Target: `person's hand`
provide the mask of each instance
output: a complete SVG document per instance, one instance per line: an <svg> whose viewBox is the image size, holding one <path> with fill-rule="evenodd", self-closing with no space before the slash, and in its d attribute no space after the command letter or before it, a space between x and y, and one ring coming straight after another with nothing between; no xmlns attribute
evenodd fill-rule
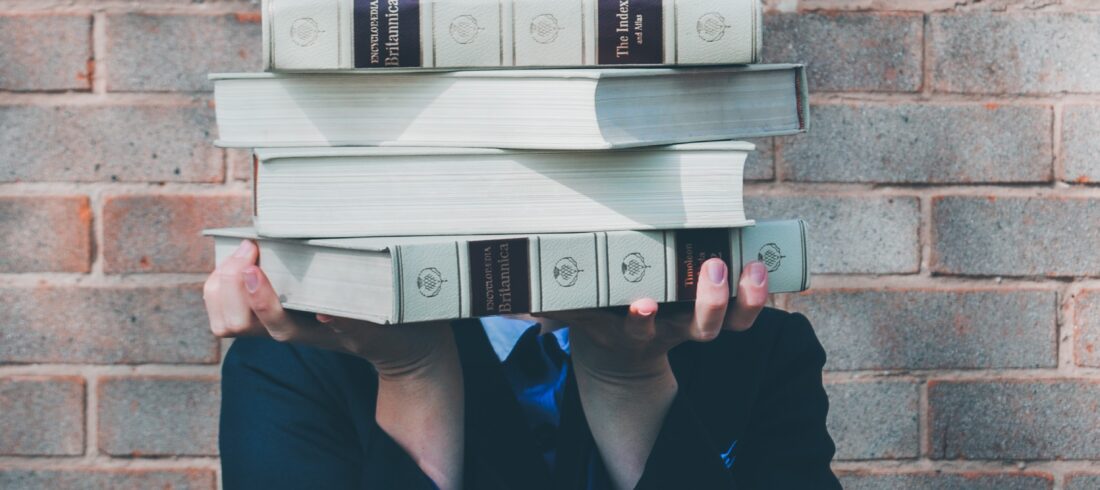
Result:
<svg viewBox="0 0 1100 490"><path fill-rule="evenodd" d="M666 374L668 369L667 352L685 341L705 342L715 339L722 330L740 331L749 329L768 300L767 269L760 261L747 264L742 272L735 301L731 304L727 267L721 259L714 258L703 263L694 303L658 305L653 299L641 299L631 304L625 312L605 309L582 310L549 314L549 318L569 325L573 362L578 375L590 375L606 381L626 381Z"/></svg>
<svg viewBox="0 0 1100 490"><path fill-rule="evenodd" d="M284 310L267 277L256 264L259 255L257 247L252 241L244 240L232 256L221 262L205 282L203 294L212 331L217 337L268 336L280 342L293 342L357 355L371 362L382 377L396 377L416 373L438 358L444 357L445 351L454 349L454 340L449 326L442 322L395 326L387 326L361 321Z"/></svg>

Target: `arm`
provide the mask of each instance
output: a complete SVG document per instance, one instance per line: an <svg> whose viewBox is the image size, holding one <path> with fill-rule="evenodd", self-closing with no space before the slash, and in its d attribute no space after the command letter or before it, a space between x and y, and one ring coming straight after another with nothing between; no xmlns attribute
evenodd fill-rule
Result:
<svg viewBox="0 0 1100 490"><path fill-rule="evenodd" d="M440 488L451 489L461 487L464 437L464 406L462 376L454 340L450 328L442 323L390 327L320 315L295 314L284 310L266 277L256 265L258 250L251 241L244 241L234 255L219 266L204 284L204 296L212 330L218 337L267 336L281 342L293 342L353 354L368 360L378 373L376 421Z"/></svg>
<svg viewBox="0 0 1100 490"><path fill-rule="evenodd" d="M736 304L730 308L726 266L720 259L712 259L704 263L705 279L699 282L693 311L680 314L674 311L658 316L658 303L647 299L633 303L624 317L616 317L599 310L568 314L557 318L571 324L574 370L582 407L600 456L616 489L633 488L641 481L652 451L668 415L677 399L679 389L666 355L672 347L689 340L708 341L715 339L722 330L745 330L752 324L767 299L767 270L759 263L747 264L739 285Z"/></svg>

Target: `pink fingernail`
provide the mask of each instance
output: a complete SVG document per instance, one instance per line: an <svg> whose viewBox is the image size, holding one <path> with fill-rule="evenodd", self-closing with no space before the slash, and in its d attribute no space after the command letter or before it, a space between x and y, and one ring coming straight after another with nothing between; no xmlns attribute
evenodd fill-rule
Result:
<svg viewBox="0 0 1100 490"><path fill-rule="evenodd" d="M724 262L717 260L708 261L707 272L708 276L712 284L719 285L723 284L725 282L727 274L727 268Z"/></svg>
<svg viewBox="0 0 1100 490"><path fill-rule="evenodd" d="M644 317L649 316L654 314L656 310L651 305L647 304L643 306L636 309L637 314Z"/></svg>
<svg viewBox="0 0 1100 490"><path fill-rule="evenodd" d="M756 286L763 286L767 277L767 270L764 264L755 260L747 265L748 271L748 276Z"/></svg>
<svg viewBox="0 0 1100 490"><path fill-rule="evenodd" d="M322 314L318 314L317 313L316 318L318 322L324 324L333 322L335 318L328 315Z"/></svg>
<svg viewBox="0 0 1100 490"><path fill-rule="evenodd" d="M239 246L236 250L233 255L234 257L241 258L247 256L251 249L252 243L248 240L243 240Z"/></svg>
<svg viewBox="0 0 1100 490"><path fill-rule="evenodd" d="M249 293L255 293L258 288L258 278L257 269L253 267L249 267L243 271L243 275L245 286Z"/></svg>

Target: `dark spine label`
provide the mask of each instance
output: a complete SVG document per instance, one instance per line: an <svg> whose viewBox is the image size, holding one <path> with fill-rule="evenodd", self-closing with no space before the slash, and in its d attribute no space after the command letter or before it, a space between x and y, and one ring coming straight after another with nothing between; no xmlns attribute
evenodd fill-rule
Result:
<svg viewBox="0 0 1100 490"><path fill-rule="evenodd" d="M677 301L695 300L698 282L703 272L701 268L703 263L711 258L720 258L729 266L731 250L730 231L726 229L692 229L675 231L676 249L676 259Z"/></svg>
<svg viewBox="0 0 1100 490"><path fill-rule="evenodd" d="M468 244L470 274L471 308L472 315L476 317L529 312L531 302L528 238L517 238L500 240L472 241Z"/></svg>
<svg viewBox="0 0 1100 490"><path fill-rule="evenodd" d="M419 0L354 0L354 48L356 68L400 67L421 67L420 8Z"/></svg>
<svg viewBox="0 0 1100 490"><path fill-rule="evenodd" d="M598 63L602 65L611 64L663 64L663 41L662 0L598 0Z"/></svg>

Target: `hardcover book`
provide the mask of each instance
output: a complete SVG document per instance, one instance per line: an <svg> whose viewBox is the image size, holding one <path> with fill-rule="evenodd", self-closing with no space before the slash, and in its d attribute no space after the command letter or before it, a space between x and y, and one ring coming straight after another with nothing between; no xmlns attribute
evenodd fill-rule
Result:
<svg viewBox="0 0 1100 490"><path fill-rule="evenodd" d="M647 148L580 152L446 148L359 147L349 148L265 148L255 150L254 227L262 236L315 238L422 235L540 233L679 228L733 227L752 224L745 216L742 199L742 178L745 161L754 145L743 142L710 142Z"/></svg>
<svg viewBox="0 0 1100 490"><path fill-rule="evenodd" d="M309 0L264 0L262 12L265 68L269 70L322 70L427 67L434 68L541 66L723 64L757 63L762 34L761 7L758 0Z"/></svg>
<svg viewBox="0 0 1100 490"><path fill-rule="evenodd" d="M526 149L605 149L793 134L806 130L809 121L804 69L801 65L749 65L740 67L690 68L457 71L453 72L382 72L214 75L217 123L222 147L373 146L382 145L472 147Z"/></svg>
<svg viewBox="0 0 1100 490"><path fill-rule="evenodd" d="M687 230L628 231L565 234L473 236L391 237L295 240L258 237L253 229L218 229L205 232L214 238L218 263L233 253L242 238L258 240L261 265L286 308L382 323L401 323L533 312L543 312L627 305L646 296L660 302L693 301L702 262L716 256L730 264L730 285L736 285L744 263L760 259L769 269L769 290L774 293L804 291L809 285L805 224L800 220L761 222L752 227Z"/></svg>

